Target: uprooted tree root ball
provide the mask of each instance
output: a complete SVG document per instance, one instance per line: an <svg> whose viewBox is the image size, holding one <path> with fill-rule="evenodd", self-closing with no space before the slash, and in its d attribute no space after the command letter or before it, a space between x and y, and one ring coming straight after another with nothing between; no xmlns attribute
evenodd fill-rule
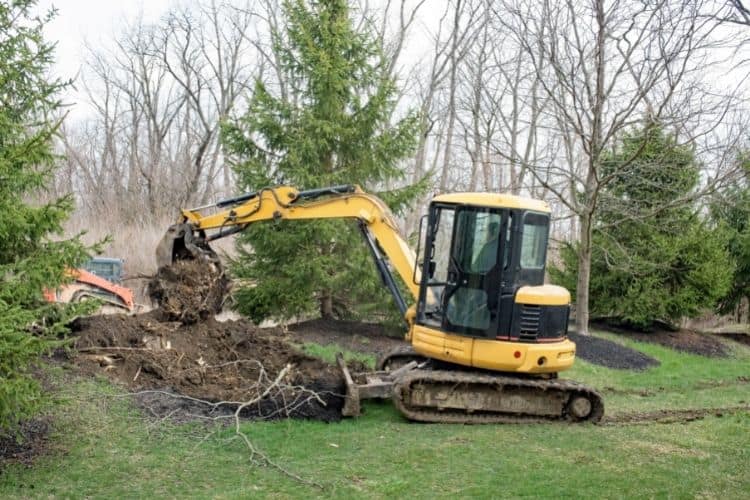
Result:
<svg viewBox="0 0 750 500"><path fill-rule="evenodd" d="M158 306L157 310L163 320L181 322L185 324L192 324L212 317L221 311L229 292L231 283L224 270L215 264L203 259L178 260L171 265L159 268L153 279L149 282L148 289L149 296Z"/></svg>
<svg viewBox="0 0 750 500"><path fill-rule="evenodd" d="M345 391L342 376L336 367L298 351L280 338L284 334L278 329L259 329L245 321L219 322L212 318L198 323L186 324L179 321L165 322L159 312L135 316L97 316L79 319L71 327L77 336L75 361L85 373L103 373L134 391L155 391L138 401L160 416L175 412L181 413L180 418L187 419L191 413L204 417L227 415L246 402L258 399L255 403L242 409L240 416L259 419L304 418L332 421L339 419Z"/></svg>

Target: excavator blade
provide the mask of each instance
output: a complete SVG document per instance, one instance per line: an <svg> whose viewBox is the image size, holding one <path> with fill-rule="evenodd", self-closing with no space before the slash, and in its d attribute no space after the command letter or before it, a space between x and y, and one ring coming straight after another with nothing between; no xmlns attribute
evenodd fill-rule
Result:
<svg viewBox="0 0 750 500"><path fill-rule="evenodd" d="M156 253L157 265L159 268L168 266L178 260L206 259L212 262L218 262L219 259L217 255L206 242L205 237L201 232L196 232L190 224L186 223L171 225L157 246Z"/></svg>

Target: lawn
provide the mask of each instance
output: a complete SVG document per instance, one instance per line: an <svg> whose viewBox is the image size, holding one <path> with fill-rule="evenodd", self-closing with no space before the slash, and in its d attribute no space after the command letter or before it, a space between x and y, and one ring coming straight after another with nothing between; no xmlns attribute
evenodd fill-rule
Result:
<svg viewBox="0 0 750 500"><path fill-rule="evenodd" d="M746 410L685 423L626 425L572 425L560 423L498 426L423 425L406 422L387 403L366 405L366 416L333 424L297 421L245 423L243 429L258 448L289 471L320 486L306 485L271 467L252 465L247 449L230 428L207 428L199 424L178 425L150 420L105 380L74 380L63 385L62 399L53 409L56 426L50 455L39 458L32 468L12 465L0 474L0 497L204 497L227 498L260 497L415 497L592 497L601 498L642 497L699 497L747 498L750 487L750 414ZM734 344L732 358L707 359L648 344L625 342L660 360L662 365L644 372L611 370L579 361L566 376L601 389L609 416L667 408L675 409L741 406L750 403L750 349ZM58 368L53 377L69 380ZM319 355L331 355L321 348Z"/></svg>

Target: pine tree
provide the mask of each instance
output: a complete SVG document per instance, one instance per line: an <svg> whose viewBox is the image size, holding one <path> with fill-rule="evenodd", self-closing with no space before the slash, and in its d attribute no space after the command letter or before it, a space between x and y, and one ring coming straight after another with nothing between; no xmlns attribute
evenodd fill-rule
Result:
<svg viewBox="0 0 750 500"><path fill-rule="evenodd" d="M64 281L66 268L80 264L86 257L87 250L78 239L60 239L63 223L72 210L72 200L68 197L44 204L31 205L28 201L41 191L53 174L56 158L53 152L52 142L58 123L52 120L61 105L57 95L66 83L48 78L48 71L53 60L53 45L44 42L42 29L53 13L42 17L34 16L36 0L15 0L11 2L0 2L0 154L0 300L0 432L10 431L20 420L28 417L39 407L41 396L39 385L29 373L38 357L55 344L50 338L61 331L62 323L71 312L69 308L59 308L43 301L43 289L56 287Z"/></svg>
<svg viewBox="0 0 750 500"><path fill-rule="evenodd" d="M684 317L694 316L705 308L711 308L727 291L733 267L727 265L726 233L722 228L710 226L689 198L699 181L699 166L690 147L681 146L657 124L647 124L642 128L624 136L617 150L608 155L602 169L602 176L616 173L602 193L600 217L594 229L590 292L592 316L603 317L646 329L657 321L673 323ZM576 267L575 248L569 245L562 250L563 269L553 268L550 273L557 282L568 287L575 286Z"/></svg>
<svg viewBox="0 0 750 500"><path fill-rule="evenodd" d="M397 90L394 80L387 75L381 49L371 32L355 32L346 0L287 0L283 6L285 32L274 34L274 50L281 62L286 87L284 92L274 93L261 82L257 82L247 113L235 123L224 127L224 142L229 155L235 158L235 168L242 190L252 190L283 182L304 189L343 184L359 184L367 190L380 188L403 177L399 163L411 154L415 147L418 128L418 118L413 112L392 124ZM239 257L233 267L234 275L254 284L239 288L235 296L240 311L257 321L271 316L288 317L318 309L323 317L341 317L364 312L357 304L367 304L380 311L395 311L381 285L355 223L348 221L285 221L251 226L238 241ZM423 188L422 184L380 194L395 211L404 208Z"/></svg>
<svg viewBox="0 0 750 500"><path fill-rule="evenodd" d="M737 321L741 320L740 314L750 301L750 153L742 151L737 160L742 167L744 175L734 184L721 193L721 198L711 205L711 217L718 223L726 227L728 234L727 250L734 265L734 270L731 286L727 294L721 299L719 312L725 314L734 313L737 317ZM750 321L750 312L747 319Z"/></svg>

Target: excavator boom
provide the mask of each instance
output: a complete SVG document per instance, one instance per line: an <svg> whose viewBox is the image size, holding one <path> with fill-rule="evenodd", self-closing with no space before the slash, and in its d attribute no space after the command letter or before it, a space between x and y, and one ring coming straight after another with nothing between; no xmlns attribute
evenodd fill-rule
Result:
<svg viewBox="0 0 750 500"><path fill-rule="evenodd" d="M348 218L357 220L366 243L372 254L381 279L392 294L402 314L407 312L406 300L402 296L391 272L391 267L397 272L415 299L419 296L418 274L415 270L416 256L401 235L391 211L383 201L376 196L363 192L359 186L345 185L319 189L300 191L288 186L272 187L224 200L212 205L182 211L181 222L170 227L157 248L157 260L159 267L168 265L176 259L197 258L218 259L210 247L210 242L244 230L251 223L273 220L336 219ZM206 209L219 210L211 214L203 214Z"/></svg>

